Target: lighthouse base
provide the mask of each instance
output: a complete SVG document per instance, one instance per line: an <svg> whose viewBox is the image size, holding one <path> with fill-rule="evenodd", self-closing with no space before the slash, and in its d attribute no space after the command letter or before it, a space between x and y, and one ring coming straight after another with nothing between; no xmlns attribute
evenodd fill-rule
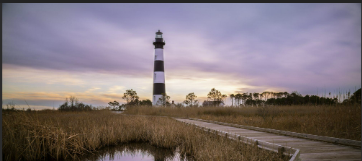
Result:
<svg viewBox="0 0 362 161"><path fill-rule="evenodd" d="M161 96L163 95L153 95L153 99L152 104L154 106L161 106L162 105L160 101L158 100L163 97Z"/></svg>

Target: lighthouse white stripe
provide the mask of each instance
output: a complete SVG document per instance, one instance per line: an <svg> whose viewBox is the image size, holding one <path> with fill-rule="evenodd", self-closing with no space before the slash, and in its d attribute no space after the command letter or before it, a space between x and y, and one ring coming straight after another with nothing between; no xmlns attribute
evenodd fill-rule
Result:
<svg viewBox="0 0 362 161"><path fill-rule="evenodd" d="M163 55L163 49L159 49L157 47L155 50L155 60L159 60L163 61L164 60Z"/></svg>
<svg viewBox="0 0 362 161"><path fill-rule="evenodd" d="M164 72L154 72L154 83L165 83L165 79Z"/></svg>
<svg viewBox="0 0 362 161"><path fill-rule="evenodd" d="M157 105L157 103L160 97L161 99L162 95L153 95L153 99L152 103L153 105ZM160 105L159 103L158 105Z"/></svg>

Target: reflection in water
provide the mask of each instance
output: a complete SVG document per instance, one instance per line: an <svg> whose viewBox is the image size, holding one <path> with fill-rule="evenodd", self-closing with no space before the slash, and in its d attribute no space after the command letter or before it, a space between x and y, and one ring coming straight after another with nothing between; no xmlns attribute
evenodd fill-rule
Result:
<svg viewBox="0 0 362 161"><path fill-rule="evenodd" d="M131 143L127 144L124 144L116 146L106 147L98 151L92 155L85 156L85 157L80 160L95 161L101 161L99 160L106 161L117 161L115 160L130 161L140 160L145 161L174 161L183 160L187 161L192 160L192 159L188 157L183 157L186 155L180 155L180 153L178 153L176 148L172 149L159 148L151 145L147 143Z"/></svg>

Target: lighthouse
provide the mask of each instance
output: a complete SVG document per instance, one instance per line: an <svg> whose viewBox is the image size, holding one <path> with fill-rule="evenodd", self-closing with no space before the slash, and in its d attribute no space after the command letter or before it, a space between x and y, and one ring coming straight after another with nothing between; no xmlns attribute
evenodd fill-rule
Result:
<svg viewBox="0 0 362 161"><path fill-rule="evenodd" d="M164 55L163 48L165 44L164 40L163 42L162 34L163 34L159 29L157 33L156 31L155 42L154 40L153 44L155 47L154 62L154 66L153 85L153 100L152 102L153 106L157 105L158 100L162 97L162 93L165 93L165 83L164 64Z"/></svg>

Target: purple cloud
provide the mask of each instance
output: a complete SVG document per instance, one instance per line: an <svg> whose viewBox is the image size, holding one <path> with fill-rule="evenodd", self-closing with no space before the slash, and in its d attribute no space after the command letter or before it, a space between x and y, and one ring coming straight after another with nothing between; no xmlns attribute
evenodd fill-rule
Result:
<svg viewBox="0 0 362 161"><path fill-rule="evenodd" d="M152 77L153 65L153 47L154 33L159 29L163 32L166 43L165 50L165 67L166 73L170 78L185 77L202 79L201 73L214 73L216 77L231 76L227 79L235 79L253 86L273 87L300 91L304 94L312 94L318 88L334 89L340 87L345 89L361 85L361 4L3 4L3 64L8 64L32 68L58 70L73 72L98 72L139 77Z"/></svg>

